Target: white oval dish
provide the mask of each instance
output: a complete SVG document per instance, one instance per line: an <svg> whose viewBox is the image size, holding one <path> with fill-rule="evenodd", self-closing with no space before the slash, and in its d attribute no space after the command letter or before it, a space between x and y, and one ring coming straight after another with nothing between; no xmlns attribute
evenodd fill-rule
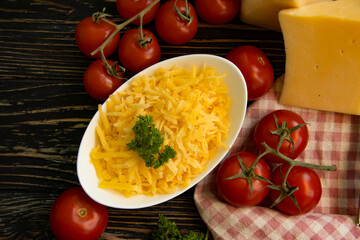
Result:
<svg viewBox="0 0 360 240"><path fill-rule="evenodd" d="M99 113L97 112L90 122L82 138L79 149L77 163L77 172L80 184L86 193L94 200L99 203L113 208L126 209L136 209L143 208L159 204L169 200L183 193L195 185L200 181L218 165L229 151L220 147L213 159L209 161L207 169L191 181L191 183L187 188L181 189L171 194L160 194L153 196L138 195L127 198L115 190L107 189L102 189L98 187L99 181L94 167L90 160L90 153L97 143L96 139L95 128L97 126L99 118ZM230 131L228 137L224 143L229 147L233 144L241 129L245 116L247 104L247 90L245 81L243 75L233 63L224 58L213 55L203 54L194 54L171 58L158 63L142 71L130 79L115 91L123 91L129 84L131 80L140 75L151 75L160 67L167 69L174 66L189 68L194 65L200 68L204 66L215 67L218 74L227 73L227 75L224 79L224 83L228 86L229 92L229 96L232 102L230 110L229 120L231 124ZM103 108L106 113L106 105L103 103Z"/></svg>

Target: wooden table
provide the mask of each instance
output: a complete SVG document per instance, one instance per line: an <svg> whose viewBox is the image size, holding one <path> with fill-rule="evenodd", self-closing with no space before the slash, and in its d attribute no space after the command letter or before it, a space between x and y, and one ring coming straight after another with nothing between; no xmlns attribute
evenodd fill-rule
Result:
<svg viewBox="0 0 360 240"><path fill-rule="evenodd" d="M54 239L48 223L49 212L55 199L65 190L79 185L76 170L77 153L80 141L87 125L97 109L98 102L89 97L83 86L83 75L88 65L93 61L80 53L75 42L74 33L76 25L80 20L105 7L117 23L122 21L117 12L115 0L103 1L46 0L1 0L0 5L0 130L1 138L0 155L0 239ZM171 46L160 40L162 52L162 60L181 55L196 53L204 53L224 56L234 47L245 44L253 45L262 49L268 56L273 65L276 78L284 72L285 56L281 33L270 31L244 24L236 18L233 22L223 25L209 25L200 20L198 33L192 41L182 46ZM116 236L122 239L146 239L157 226L158 214L162 214L177 223L179 228L185 231L192 230L206 232L206 226L199 215L193 200L194 188L174 199L156 206L138 210L109 209L109 222L106 231L106 236ZM153 23L146 28L155 32ZM123 32L134 26L128 26ZM115 55L109 59L116 59Z"/></svg>

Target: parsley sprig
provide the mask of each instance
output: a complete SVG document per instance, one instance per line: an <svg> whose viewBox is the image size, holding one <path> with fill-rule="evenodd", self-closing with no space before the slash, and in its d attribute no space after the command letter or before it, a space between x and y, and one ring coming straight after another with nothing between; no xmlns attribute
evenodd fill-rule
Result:
<svg viewBox="0 0 360 240"><path fill-rule="evenodd" d="M130 150L137 151L140 157L144 160L147 167L153 167L156 169L166 163L170 158L174 158L176 156L176 152L171 146L167 145L164 148L162 152L159 151L164 142L164 135L156 128L151 115L146 115L144 116L138 115L139 120L134 124L133 130L135 134L135 138L131 142L127 144Z"/></svg>
<svg viewBox="0 0 360 240"><path fill-rule="evenodd" d="M158 225L158 230L152 233L152 240L207 240L209 232L206 233L206 236L204 233L191 231L185 234L182 234L178 228L175 222L172 222L169 220L164 216L160 214L159 216Z"/></svg>

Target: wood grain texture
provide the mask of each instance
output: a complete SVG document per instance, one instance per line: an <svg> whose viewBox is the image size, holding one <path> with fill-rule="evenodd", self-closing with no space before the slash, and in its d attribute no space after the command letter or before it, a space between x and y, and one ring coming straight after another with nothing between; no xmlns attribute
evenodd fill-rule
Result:
<svg viewBox="0 0 360 240"><path fill-rule="evenodd" d="M42 0L1 0L0 5L0 132L1 136L0 153L0 239L54 239L48 223L48 214L55 199L66 189L79 185L76 173L76 161L79 144L88 122L96 111L98 102L90 98L84 90L82 78L87 67L93 60L81 54L75 43L74 32L76 25L80 20L105 7L117 23L122 21L116 11L116 1ZM193 53L205 53L223 56L233 48L240 45L249 44L261 48L268 56L273 65L276 77L284 73L285 56L282 37L280 33L269 31L244 24L236 18L232 23L221 25L208 25L200 20L198 33L192 41L183 46L172 46L159 39L162 52L162 59ZM156 227L158 214L163 214L177 223L180 229L187 230L206 231L206 226L201 219L193 202L193 188L175 199L156 206L140 210L126 210L110 209L109 224L106 230L105 238L117 237L121 239L147 239ZM154 23L146 27L155 33ZM134 26L127 26L122 32ZM116 55L109 58L116 60ZM131 73L127 73L127 77L131 77Z"/></svg>

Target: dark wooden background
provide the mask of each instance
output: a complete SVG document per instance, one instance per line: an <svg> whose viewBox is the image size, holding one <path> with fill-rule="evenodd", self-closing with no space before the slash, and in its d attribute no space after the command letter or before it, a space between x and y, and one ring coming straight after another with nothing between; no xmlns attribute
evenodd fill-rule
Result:
<svg viewBox="0 0 360 240"><path fill-rule="evenodd" d="M86 126L97 109L98 102L89 97L84 89L82 79L87 66L93 61L80 53L74 40L74 29L80 20L105 7L117 23L122 21L117 13L115 0L104 1L98 0L0 0L0 7L0 183L0 239L53 239L54 237L49 227L48 218L50 209L55 199L64 191L79 184L76 172L76 164L78 147ZM236 18L232 23L221 25L208 25L200 20L198 33L192 41L183 46L170 46L159 39L162 51L162 59L193 53L205 53L223 56L233 48L240 45L249 44L261 48L268 56L273 65L276 78L284 72L285 57L282 34L243 24ZM193 199L193 188L175 199L156 206L139 210L129 210L109 209L109 223L105 232L109 236L116 236L122 239L147 239L156 227L158 214L162 214L175 221L182 230L206 231L206 226L197 212ZM155 32L154 25L150 24L147 28ZM109 58L116 61L116 55Z"/></svg>

